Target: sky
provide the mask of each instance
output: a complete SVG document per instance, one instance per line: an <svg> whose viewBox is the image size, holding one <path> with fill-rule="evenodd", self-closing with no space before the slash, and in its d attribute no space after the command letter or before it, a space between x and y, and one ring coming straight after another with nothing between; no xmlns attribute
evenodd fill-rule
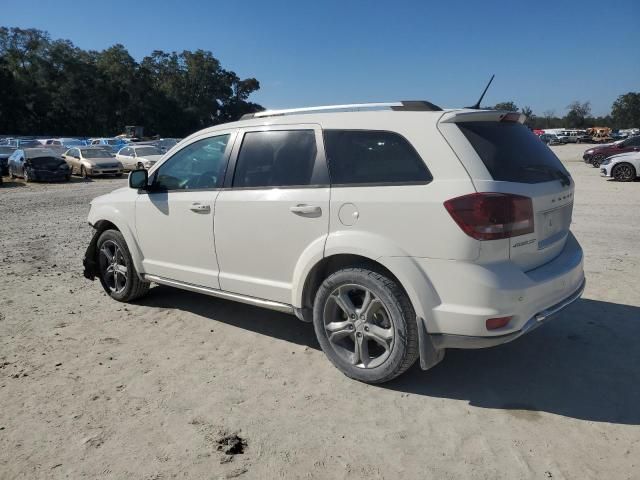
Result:
<svg viewBox="0 0 640 480"><path fill-rule="evenodd" d="M561 117L572 100L590 101L594 115L608 114L616 96L640 89L640 0L613 1L513 0L509 1L329 0L315 1L245 0L241 2L209 0L154 1L142 0L77 1L67 0L0 0L0 26L43 29L54 38L68 39L81 48L101 50L119 42L138 60L155 50L176 51L202 49L211 51L225 69L235 71L241 78L256 77L262 87L250 99L269 108L383 101L428 100L443 107L459 107L474 104L492 73L497 75L482 104L491 105L501 101L513 101L519 106L529 106L539 115L551 109Z"/></svg>

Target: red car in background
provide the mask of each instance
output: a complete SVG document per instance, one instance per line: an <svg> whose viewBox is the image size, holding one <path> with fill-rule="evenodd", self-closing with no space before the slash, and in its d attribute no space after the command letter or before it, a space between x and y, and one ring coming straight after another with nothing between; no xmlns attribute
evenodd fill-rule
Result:
<svg viewBox="0 0 640 480"><path fill-rule="evenodd" d="M640 151L640 136L634 136L626 139L611 143L590 148L585 151L583 155L583 159L585 163L590 163L595 167L599 167L603 160L608 157L616 154Z"/></svg>

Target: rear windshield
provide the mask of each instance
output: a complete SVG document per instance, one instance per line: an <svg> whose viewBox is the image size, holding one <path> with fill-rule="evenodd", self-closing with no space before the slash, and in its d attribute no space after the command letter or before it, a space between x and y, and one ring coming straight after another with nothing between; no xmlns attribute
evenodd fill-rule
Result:
<svg viewBox="0 0 640 480"><path fill-rule="evenodd" d="M540 183L555 180L567 181L569 174L555 154L534 134L525 126L519 123L493 122L466 122L456 124L471 144L481 159L494 180L523 183Z"/></svg>

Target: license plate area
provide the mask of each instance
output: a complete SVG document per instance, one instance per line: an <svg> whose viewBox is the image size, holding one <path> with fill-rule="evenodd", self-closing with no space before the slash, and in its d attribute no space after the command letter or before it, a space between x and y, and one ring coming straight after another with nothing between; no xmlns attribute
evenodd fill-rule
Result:
<svg viewBox="0 0 640 480"><path fill-rule="evenodd" d="M572 218L573 202L557 208L543 212L539 216L540 225L539 230L539 235L538 250L544 249L556 242L564 238L567 234L569 230Z"/></svg>

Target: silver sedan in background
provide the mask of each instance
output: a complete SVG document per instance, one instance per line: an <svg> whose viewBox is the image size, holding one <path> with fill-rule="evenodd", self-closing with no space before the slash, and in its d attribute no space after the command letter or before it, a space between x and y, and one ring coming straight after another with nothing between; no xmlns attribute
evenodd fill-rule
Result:
<svg viewBox="0 0 640 480"><path fill-rule="evenodd" d="M123 165L115 158L112 153L103 147L74 147L65 152L62 157L70 167L72 174L77 174L86 178L98 175L114 175L119 178L123 173Z"/></svg>

